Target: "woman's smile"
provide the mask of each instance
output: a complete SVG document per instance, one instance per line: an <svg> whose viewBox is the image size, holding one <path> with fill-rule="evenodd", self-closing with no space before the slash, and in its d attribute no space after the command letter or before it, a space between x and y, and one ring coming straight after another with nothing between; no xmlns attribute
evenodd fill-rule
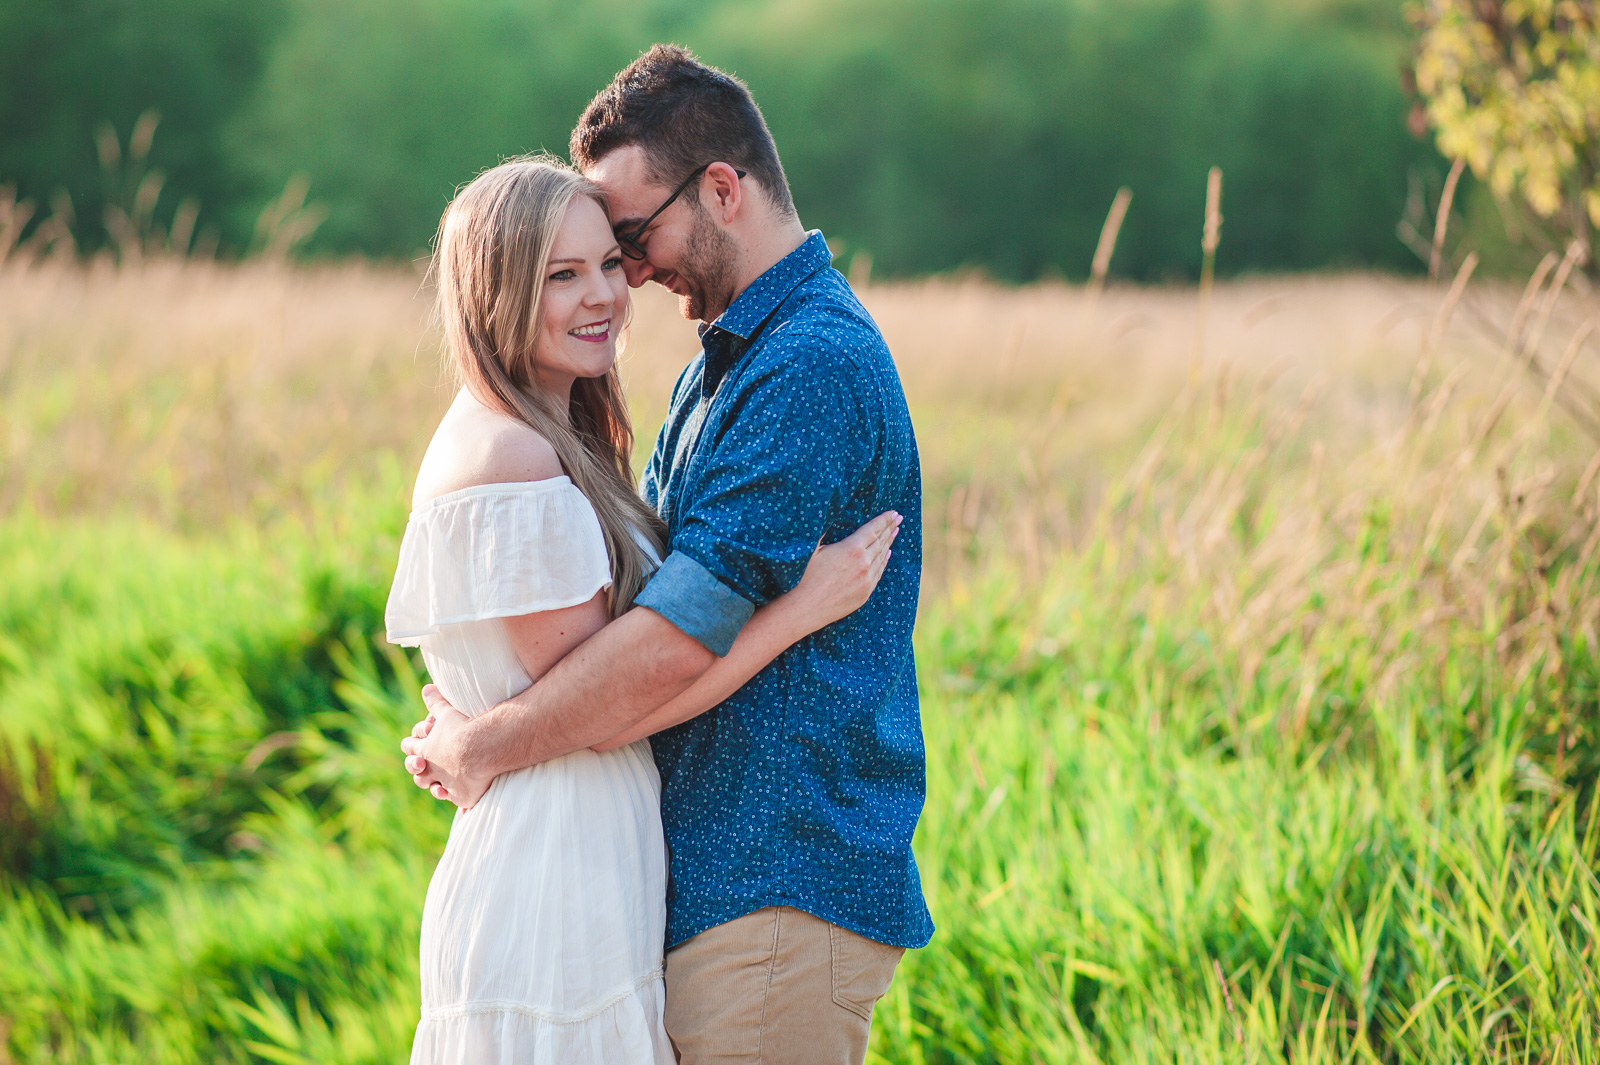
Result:
<svg viewBox="0 0 1600 1065"><path fill-rule="evenodd" d="M610 320L606 319L569 330L569 335L584 341L594 343L603 343L610 339Z"/></svg>

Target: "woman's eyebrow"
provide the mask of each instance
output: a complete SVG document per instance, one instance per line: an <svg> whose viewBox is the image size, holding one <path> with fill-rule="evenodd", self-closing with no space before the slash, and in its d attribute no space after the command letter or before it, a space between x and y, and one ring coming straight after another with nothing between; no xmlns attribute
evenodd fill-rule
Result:
<svg viewBox="0 0 1600 1065"><path fill-rule="evenodd" d="M547 261L550 265L561 264L585 264L588 260L583 257L564 257L560 258L553 258ZM602 260L611 257L612 253L620 250L620 245L614 244L602 258Z"/></svg>

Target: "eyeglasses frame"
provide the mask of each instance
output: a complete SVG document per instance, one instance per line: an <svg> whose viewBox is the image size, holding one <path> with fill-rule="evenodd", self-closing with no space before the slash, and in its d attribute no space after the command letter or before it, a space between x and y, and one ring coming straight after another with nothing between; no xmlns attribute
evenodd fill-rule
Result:
<svg viewBox="0 0 1600 1065"><path fill-rule="evenodd" d="M698 167L688 175L662 204L641 224L628 233L616 234L616 239L624 256L635 261L643 261L647 256L647 252L638 239L660 214L673 204L692 182L702 175L717 160L713 160ZM748 175L745 170L734 168L735 173L740 180Z"/></svg>

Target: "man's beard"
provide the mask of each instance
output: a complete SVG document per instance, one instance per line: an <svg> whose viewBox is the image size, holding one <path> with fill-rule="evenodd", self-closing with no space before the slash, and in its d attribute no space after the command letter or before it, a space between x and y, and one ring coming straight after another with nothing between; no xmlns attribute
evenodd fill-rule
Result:
<svg viewBox="0 0 1600 1065"><path fill-rule="evenodd" d="M677 272L688 291L679 296L681 312L686 319L708 321L721 314L732 301L737 247L732 239L715 226L709 213L695 203L694 219Z"/></svg>

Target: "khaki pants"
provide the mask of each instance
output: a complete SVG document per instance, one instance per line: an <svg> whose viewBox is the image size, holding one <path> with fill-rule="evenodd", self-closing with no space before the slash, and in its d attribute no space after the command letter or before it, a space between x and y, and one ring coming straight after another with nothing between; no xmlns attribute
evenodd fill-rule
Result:
<svg viewBox="0 0 1600 1065"><path fill-rule="evenodd" d="M683 1065L730 1065L735 1062L762 1065L861 1065L865 1057L873 1005L887 990L903 949L878 943L792 907L768 907L708 930L675 947L666 957L665 1025Z"/></svg>

